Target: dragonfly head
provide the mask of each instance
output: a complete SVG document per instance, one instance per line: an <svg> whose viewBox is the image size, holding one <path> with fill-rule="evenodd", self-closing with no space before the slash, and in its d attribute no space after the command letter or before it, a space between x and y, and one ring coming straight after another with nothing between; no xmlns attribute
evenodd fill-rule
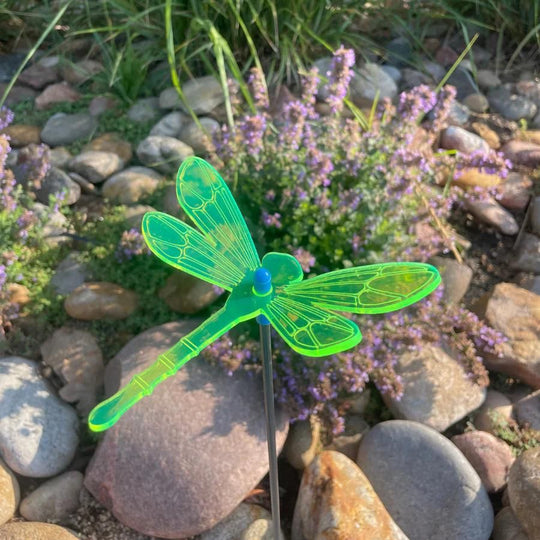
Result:
<svg viewBox="0 0 540 540"><path fill-rule="evenodd" d="M253 284L253 292L258 296L266 296L270 294L273 290L272 283L272 277L270 272L266 268L262 267L257 269L254 273Z"/></svg>

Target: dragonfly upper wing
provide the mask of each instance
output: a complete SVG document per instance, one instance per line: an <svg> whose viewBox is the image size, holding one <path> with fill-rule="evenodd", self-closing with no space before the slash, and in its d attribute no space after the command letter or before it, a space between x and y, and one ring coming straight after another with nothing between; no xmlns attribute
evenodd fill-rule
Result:
<svg viewBox="0 0 540 540"><path fill-rule="evenodd" d="M284 290L290 298L307 300L322 308L353 313L371 314L384 313L403 308L430 294L439 284L441 280L439 273L436 268L428 264L412 263L389 263L370 265L339 270L286 286Z"/></svg>
<svg viewBox="0 0 540 540"><path fill-rule="evenodd" d="M278 294L262 311L286 343L298 353L308 356L324 356L341 352L358 344L362 338L360 331L355 323L340 315L326 311L315 306L309 301L290 298L285 292Z"/></svg>
<svg viewBox="0 0 540 540"><path fill-rule="evenodd" d="M244 273L222 253L205 239L203 235L183 222L167 214L153 211L145 213L142 223L142 233L148 246L155 255L165 262L172 266L230 291L236 285L243 279Z"/></svg>
<svg viewBox="0 0 540 540"><path fill-rule="evenodd" d="M237 206L228 187L219 174L208 162L196 157L188 157L180 166L177 177L177 196L180 204L186 213L203 233L206 239L220 251L238 268L242 270L244 274L249 270L255 271L260 265L260 261L244 219Z"/></svg>

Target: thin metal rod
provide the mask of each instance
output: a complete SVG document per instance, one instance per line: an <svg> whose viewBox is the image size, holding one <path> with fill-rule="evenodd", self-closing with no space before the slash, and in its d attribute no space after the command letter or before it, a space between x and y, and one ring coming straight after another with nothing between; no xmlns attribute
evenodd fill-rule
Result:
<svg viewBox="0 0 540 540"><path fill-rule="evenodd" d="M274 404L273 379L270 324L260 324L260 333L263 367L263 380L266 423L269 464L269 472L271 503L271 508L273 527L273 536L274 540L280 540L281 536L280 519L279 490L278 471L276 441L276 428Z"/></svg>

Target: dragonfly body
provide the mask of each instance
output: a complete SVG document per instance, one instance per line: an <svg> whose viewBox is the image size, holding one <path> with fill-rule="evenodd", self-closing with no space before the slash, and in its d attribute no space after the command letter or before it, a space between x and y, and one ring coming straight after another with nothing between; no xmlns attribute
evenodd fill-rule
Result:
<svg viewBox="0 0 540 540"><path fill-rule="evenodd" d="M387 263L337 270L305 281L300 263L290 255L282 253L268 253L260 261L244 221L228 188L215 169L199 158L187 158L179 169L177 181L177 193L180 204L199 230L161 212L150 212L144 215L142 229L146 242L155 255L168 264L228 290L230 295L224 306L157 359L151 366L136 376L123 388L91 411L88 422L93 431L107 430L132 406L206 347L240 322L262 315L295 351L306 356L322 356L338 353L359 344L362 337L356 323L336 312L365 313L386 313L414 303L433 291L441 280L435 267L419 263Z"/></svg>

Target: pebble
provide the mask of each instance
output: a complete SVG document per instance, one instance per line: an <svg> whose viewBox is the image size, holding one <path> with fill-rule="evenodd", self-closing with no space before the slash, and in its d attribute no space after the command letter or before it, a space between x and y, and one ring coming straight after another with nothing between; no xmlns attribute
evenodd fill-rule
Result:
<svg viewBox="0 0 540 540"><path fill-rule="evenodd" d="M523 530L517 518L511 508L512 507L503 507L495 518L492 540L530 540L527 534Z"/></svg>
<svg viewBox="0 0 540 540"><path fill-rule="evenodd" d="M515 164L524 165L530 167L536 167L540 166L540 145L530 142L518 140L511 140L502 146L501 150L504 154L506 158L510 159Z"/></svg>
<svg viewBox="0 0 540 540"><path fill-rule="evenodd" d="M133 292L126 289L116 284L107 282L88 282L78 287L70 293L64 302L64 307L68 315L76 319L85 320L118 319L123 319L129 317L135 310L137 306L137 295Z"/></svg>
<svg viewBox="0 0 540 540"><path fill-rule="evenodd" d="M468 460L478 474L484 486L489 493L493 493L501 490L506 486L507 477L511 466L514 461L514 457L510 448L506 443L489 433L482 431L471 431L451 437L451 441L455 444Z"/></svg>
<svg viewBox="0 0 540 540"><path fill-rule="evenodd" d="M532 119L535 115L537 111L537 107L534 103L523 97L518 95L512 94L510 89L504 86L500 86L489 91L487 97L492 111L500 114L505 118L509 120L518 121L523 118L527 120Z"/></svg>
<svg viewBox="0 0 540 540"><path fill-rule="evenodd" d="M58 146L69 145L79 140L87 138L97 129L97 119L85 113L71 114L57 113L48 119L41 133L41 140L52 147Z"/></svg>
<svg viewBox="0 0 540 540"><path fill-rule="evenodd" d="M57 525L38 522L23 522L21 521L8 523L0 527L0 538L3 540L80 540L79 536L65 528Z"/></svg>
<svg viewBox="0 0 540 540"><path fill-rule="evenodd" d="M473 273L472 269L468 266L453 259L436 256L431 258L431 262L440 272L444 286L444 294L443 298L446 303L451 304L458 304L462 299L469 288L472 279Z"/></svg>
<svg viewBox="0 0 540 540"><path fill-rule="evenodd" d="M67 467L75 454L78 443L79 424L75 411L52 393L47 383L38 373L36 362L18 357L3 357L0 362L1 369L0 378L0 454L10 468L16 473L34 478L51 476L59 473Z"/></svg>
<svg viewBox="0 0 540 540"><path fill-rule="evenodd" d="M462 102L472 111L480 114L486 112L489 107L489 103L485 95L478 93L472 93L467 96Z"/></svg>
<svg viewBox="0 0 540 540"><path fill-rule="evenodd" d="M43 88L48 84L56 82L59 77L57 67L48 67L38 62L23 70L23 71L18 78L18 82L31 87L34 89L39 90Z"/></svg>
<svg viewBox="0 0 540 540"><path fill-rule="evenodd" d="M424 59L422 63L423 69L431 76L432 82L439 83L443 79L446 74L446 70L440 64Z"/></svg>
<svg viewBox="0 0 540 540"><path fill-rule="evenodd" d="M211 529L203 533L199 536L199 540L223 540L227 539L250 540L273 540L272 523L272 516L267 510L260 506L253 504L241 503L230 515ZM262 534L254 535L254 531L255 527L259 528L262 520L264 527Z"/></svg>
<svg viewBox="0 0 540 540"><path fill-rule="evenodd" d="M70 103L77 102L81 97L80 93L78 92L65 82L57 83L47 86L35 99L36 110L45 110L58 103Z"/></svg>
<svg viewBox="0 0 540 540"><path fill-rule="evenodd" d="M108 132L94 139L88 144L83 147L83 151L98 151L111 152L117 154L126 164L132 159L133 153L131 145L128 141L123 140L117 133L112 132Z"/></svg>
<svg viewBox="0 0 540 540"><path fill-rule="evenodd" d="M80 85L90 79L103 70L103 66L100 62L87 58L89 59L83 59L75 63L67 62L62 65L60 71L63 79L68 82L74 85Z"/></svg>
<svg viewBox="0 0 540 540"><path fill-rule="evenodd" d="M80 175L92 183L98 183L104 180L120 170L124 167L124 162L116 153L103 151L95 151L92 150L83 152L71 159L68 165L70 170Z"/></svg>
<svg viewBox="0 0 540 540"><path fill-rule="evenodd" d="M19 52L16 52L8 54L0 54L0 82L10 82L12 78L15 74L21 63L24 59L27 53Z"/></svg>
<svg viewBox="0 0 540 540"><path fill-rule="evenodd" d="M540 432L540 390L537 390L526 397L521 399L515 403L513 407L516 418L521 425L527 424L531 429L536 430Z"/></svg>
<svg viewBox="0 0 540 540"><path fill-rule="evenodd" d="M159 99L155 97L150 97L148 98L140 98L135 104L131 106L127 113L127 117L132 121L138 123L143 123L150 122L156 119L160 115L159 106Z"/></svg>
<svg viewBox="0 0 540 540"><path fill-rule="evenodd" d="M209 142L207 139L211 140L214 133L220 129L220 126L218 122L212 118L206 117L199 118L202 129L194 122L190 122L185 125L182 130L179 138L193 149L195 153L203 153L209 151Z"/></svg>
<svg viewBox="0 0 540 540"><path fill-rule="evenodd" d="M403 383L403 396L399 399L393 398L388 394L383 394L383 399L390 410L395 417L420 422L439 431L443 431L481 405L485 398L485 391L467 378L464 370L455 359L450 356L441 348L430 345L422 345L420 350L403 353L398 359L394 368Z"/></svg>
<svg viewBox="0 0 540 540"><path fill-rule="evenodd" d="M229 377L222 367L212 366L201 359L193 359L128 411L115 426L106 432L86 472L85 486L126 525L145 534L171 538L183 538L198 534L213 527L231 513L268 471L266 432L261 379L239 371ZM200 320L189 319L152 328L131 340L107 366L105 377L106 395L110 395L143 369L154 363L159 355L200 324ZM277 408L277 447L279 452L286 438L289 419ZM182 429L170 429L175 425L181 425Z"/></svg>
<svg viewBox="0 0 540 540"><path fill-rule="evenodd" d="M515 88L516 92L530 100L540 107L540 84L538 81L528 80L517 81Z"/></svg>
<svg viewBox="0 0 540 540"><path fill-rule="evenodd" d="M322 451L304 471L294 512L291 536L291 540L334 538L352 539L357 538L388 540L406 540L406 536L394 521L363 472L354 462L339 452L331 451Z"/></svg>
<svg viewBox="0 0 540 540"><path fill-rule="evenodd" d="M410 41L404 37L400 36L389 41L385 48L387 62L398 67L404 67L410 63L412 52L412 47Z"/></svg>
<svg viewBox="0 0 540 540"><path fill-rule="evenodd" d="M72 252L62 260L56 268L52 277L50 283L56 293L62 295L67 295L83 283L88 277L88 271L86 265L79 261L79 252Z"/></svg>
<svg viewBox="0 0 540 540"><path fill-rule="evenodd" d="M449 78L446 84L456 87L457 93L457 99L461 101L471 94L476 94L480 93L479 89L470 72L461 65L459 65Z"/></svg>
<svg viewBox="0 0 540 540"><path fill-rule="evenodd" d="M170 109L180 109L181 100L175 87L170 87L165 89L160 93L159 98L159 108L167 110Z"/></svg>
<svg viewBox="0 0 540 540"><path fill-rule="evenodd" d="M77 173L73 172L69 172L68 174L71 179L81 188L81 192L87 194L96 194L96 186L87 180Z"/></svg>
<svg viewBox="0 0 540 540"><path fill-rule="evenodd" d="M89 106L89 111L90 115L97 117L99 116L108 110L112 110L117 106L117 102L114 98L107 96L97 96L91 99Z"/></svg>
<svg viewBox="0 0 540 540"><path fill-rule="evenodd" d="M221 85L217 79L211 75L206 76L190 80L184 84L183 89L185 99L188 105L196 115L204 115L209 113L224 102L224 97ZM189 111L181 101L178 106L184 110L184 112L189 113Z"/></svg>
<svg viewBox="0 0 540 540"><path fill-rule="evenodd" d="M397 86L399 84L402 79L402 74L400 70L396 67L392 65L384 65L380 67L393 79Z"/></svg>
<svg viewBox="0 0 540 540"><path fill-rule="evenodd" d="M102 353L94 336L87 331L64 326L54 332L52 336L43 343L40 348L43 363L51 367L64 384L59 391L60 397L70 403L77 403L77 409L80 415L85 417L97 403L96 395L103 382L104 363Z"/></svg>
<svg viewBox="0 0 540 540"><path fill-rule="evenodd" d="M485 124L481 122L472 122L471 127L477 134L485 140L492 149L499 149L501 145L500 139L497 133Z"/></svg>
<svg viewBox="0 0 540 540"><path fill-rule="evenodd" d="M435 60L440 64L446 67L450 66L456 62L458 55L450 46L442 45L436 52L435 56Z"/></svg>
<svg viewBox="0 0 540 540"><path fill-rule="evenodd" d="M283 454L286 458L290 465L299 470L302 470L309 465L315 456L320 444L320 424L315 418L292 423L290 427L288 436L283 450Z"/></svg>
<svg viewBox="0 0 540 540"><path fill-rule="evenodd" d="M26 146L30 144L41 144L40 131L42 130L37 126L18 124L8 126L1 132L10 137L9 143L11 147L16 148Z"/></svg>
<svg viewBox="0 0 540 540"><path fill-rule="evenodd" d="M517 270L539 274L540 272L540 238L534 234L524 233L521 238L517 251L517 256L510 261L510 267Z"/></svg>
<svg viewBox="0 0 540 540"><path fill-rule="evenodd" d="M513 511L524 529L528 534L530 540L536 540L540 539L540 512L537 511L540 507L540 447L535 447L524 451L516 460L510 470L508 481L508 494L511 506Z"/></svg>
<svg viewBox="0 0 540 540"><path fill-rule="evenodd" d="M397 86L393 79L378 65L373 63L368 62L356 71L354 76L351 80L350 86L351 98L361 106L371 104L378 93L380 101L385 98L394 99L397 95Z"/></svg>
<svg viewBox="0 0 540 540"><path fill-rule="evenodd" d="M35 192L38 200L44 204L49 204L49 197L53 196L57 197L63 193L65 194L63 200L66 205L71 205L77 202L81 195L81 187L75 182L62 170L55 167L50 167L41 183L41 188Z"/></svg>
<svg viewBox="0 0 540 540"><path fill-rule="evenodd" d="M362 438L357 462L390 514L408 537L412 539L435 540L465 538L469 540L488 540L493 526L493 510L488 496L476 472L460 451L446 438L433 429L418 423L404 420L392 420L377 424Z"/></svg>
<svg viewBox="0 0 540 540"><path fill-rule="evenodd" d="M11 89L3 105L10 107L24 101L30 101L34 100L38 93L37 91L25 86L14 85ZM7 86L6 84L0 83L0 92L2 96Z"/></svg>
<svg viewBox="0 0 540 540"><path fill-rule="evenodd" d="M496 87L500 86L501 82L499 78L493 71L486 69L478 70L476 77L479 87L483 90L489 90Z"/></svg>
<svg viewBox="0 0 540 540"><path fill-rule="evenodd" d="M102 192L103 196L109 199L117 201L122 204L130 204L139 202L143 198L151 194L155 191L163 177L154 170L146 167L135 166L123 170L109 177L103 185Z"/></svg>
<svg viewBox="0 0 540 540"><path fill-rule="evenodd" d="M144 165L155 168L166 175L175 174L183 160L190 156L194 155L193 149L189 146L177 139L171 137L159 136L150 136L141 141L136 150L137 156Z"/></svg>
<svg viewBox="0 0 540 540"><path fill-rule="evenodd" d="M68 149L62 146L50 149L49 154L49 159L51 167L54 167L62 169L67 166L67 164L72 157L72 156Z"/></svg>
<svg viewBox="0 0 540 540"><path fill-rule="evenodd" d="M459 171L459 175L454 175L453 183L463 188L474 187L479 186L477 187L487 188L497 186L501 183L502 180L499 174L491 174L483 172L476 168L466 168Z"/></svg>
<svg viewBox="0 0 540 540"><path fill-rule="evenodd" d="M158 295L168 306L171 310L184 314L194 314L210 306L220 295L215 286L207 282L180 271L177 271L170 275L163 287L158 291Z"/></svg>
<svg viewBox="0 0 540 540"><path fill-rule="evenodd" d="M450 126L441 132L441 147L447 149L455 149L463 153L468 154L477 151L488 153L489 149L489 145L481 137L462 128L457 126Z"/></svg>
<svg viewBox="0 0 540 540"><path fill-rule="evenodd" d="M508 341L502 344L502 357L485 356L484 361L488 369L505 373L518 379L536 389L540 388L540 296L519 287L511 283L498 283L492 291L483 296L472 309L491 326L507 337Z"/></svg>
<svg viewBox="0 0 540 540"><path fill-rule="evenodd" d="M519 226L512 214L504 208L492 197L487 197L483 199L469 199L465 200L465 208L475 217L480 221L495 228L503 234L511 236L516 235L519 231Z"/></svg>
<svg viewBox="0 0 540 540"><path fill-rule="evenodd" d="M469 108L457 101L453 101L450 107L448 115L447 120L450 125L456 125L461 126L465 124L469 120L470 114ZM428 113L428 117L431 118L429 114Z"/></svg>
<svg viewBox="0 0 540 540"><path fill-rule="evenodd" d="M510 210L515 211L521 211L525 210L530 200L533 184L532 180L527 176L523 174L515 172L510 172L504 182L501 183L498 189L499 195L499 201L501 205Z"/></svg>
<svg viewBox="0 0 540 540"><path fill-rule="evenodd" d="M62 520L68 517L72 513L76 511L79 506L79 495L83 485L83 474L78 471L68 471L52 479L48 480L42 484L23 499L19 508L20 513L26 520L31 521L44 522L50 520Z"/></svg>
<svg viewBox="0 0 540 540"><path fill-rule="evenodd" d="M17 510L20 498L20 488L16 477L3 461L0 458L0 526L2 525L12 518Z"/></svg>
<svg viewBox="0 0 540 540"><path fill-rule="evenodd" d="M488 389L484 403L477 411L474 418L474 426L479 430L485 431L495 435L495 427L501 422L509 422L512 418L512 403L504 394L492 389Z"/></svg>
<svg viewBox="0 0 540 540"><path fill-rule="evenodd" d="M149 134L152 136L162 136L178 138L181 131L187 120L186 116L182 113L177 111L173 111L162 118L152 127Z"/></svg>

